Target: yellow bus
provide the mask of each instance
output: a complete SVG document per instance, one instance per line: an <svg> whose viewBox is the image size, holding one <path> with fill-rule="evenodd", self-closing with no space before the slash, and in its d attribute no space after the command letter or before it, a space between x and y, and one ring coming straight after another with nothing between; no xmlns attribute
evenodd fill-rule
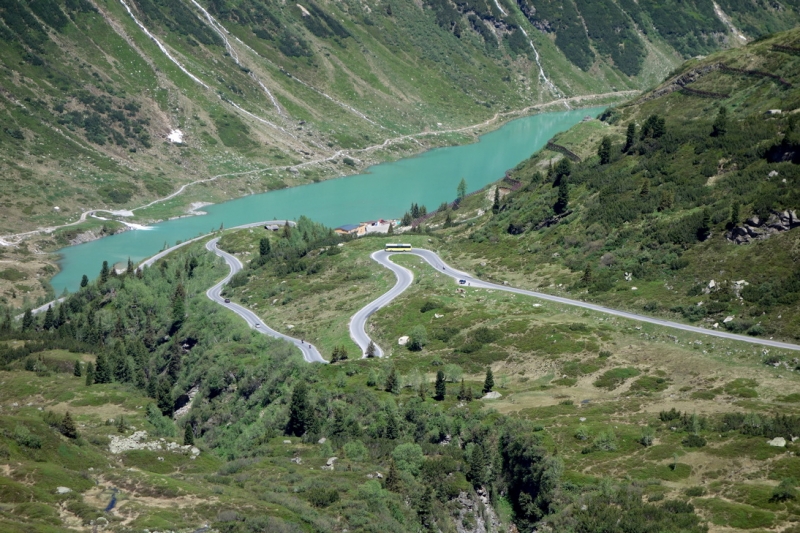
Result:
<svg viewBox="0 0 800 533"><path fill-rule="evenodd" d="M390 243L386 243L385 246L385 251L400 252L404 251L408 251L412 249L412 244Z"/></svg>

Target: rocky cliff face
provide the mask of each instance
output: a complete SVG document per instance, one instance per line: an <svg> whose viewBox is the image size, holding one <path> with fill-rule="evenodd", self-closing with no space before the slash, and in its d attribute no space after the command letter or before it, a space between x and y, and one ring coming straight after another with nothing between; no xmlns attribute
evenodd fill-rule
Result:
<svg viewBox="0 0 800 533"><path fill-rule="evenodd" d="M737 244L746 244L754 240L761 239L766 239L775 234L791 230L800 226L800 219L797 215L795 210L786 210L782 212L772 212L766 221L761 219L755 215L747 220L744 225L732 229L727 235L727 239Z"/></svg>

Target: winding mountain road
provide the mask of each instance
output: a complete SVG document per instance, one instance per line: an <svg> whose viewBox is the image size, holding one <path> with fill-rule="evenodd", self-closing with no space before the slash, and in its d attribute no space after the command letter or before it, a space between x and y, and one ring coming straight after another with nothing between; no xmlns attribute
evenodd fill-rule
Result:
<svg viewBox="0 0 800 533"><path fill-rule="evenodd" d="M366 332L366 323L370 316L381 308L386 306L410 286L413 280L413 273L406 268L396 264L390 260L390 256L396 254L415 255L423 259L438 272L449 276L456 280L464 280L464 287L491 289L529 296L566 305L574 306L628 319L699 334L794 351L800 351L800 345L734 334L722 331L702 328L614 309L595 304L484 281L464 272L450 267L433 251L415 248L409 251L401 252L376 251L372 254L371 258L394 273L398 281L392 289L357 312L351 320L349 327L351 337L361 348L364 353L371 339ZM384 353L376 344L376 356L383 357Z"/></svg>
<svg viewBox="0 0 800 533"><path fill-rule="evenodd" d="M207 290L206 295L212 300L229 309L244 319L250 327L261 333L292 343L301 351L305 360L310 363L314 362L327 363L322 357L316 347L301 340L280 333L266 326L257 315L248 309L235 303L225 301L221 294L223 287L229 282L231 278L243 268L242 263L234 256L217 248L218 238L214 238L206 244L206 249L223 258L230 268L229 274L222 280Z"/></svg>

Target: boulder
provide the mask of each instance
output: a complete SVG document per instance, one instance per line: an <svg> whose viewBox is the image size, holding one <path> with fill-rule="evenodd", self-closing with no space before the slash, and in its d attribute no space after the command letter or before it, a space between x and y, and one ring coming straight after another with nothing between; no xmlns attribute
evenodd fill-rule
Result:
<svg viewBox="0 0 800 533"><path fill-rule="evenodd" d="M761 226L762 222L757 215L753 215L753 216L747 219L746 222L747 225L756 227Z"/></svg>
<svg viewBox="0 0 800 533"><path fill-rule="evenodd" d="M401 336L398 340L398 345L403 346L404 346L408 343L409 339L409 336Z"/></svg>
<svg viewBox="0 0 800 533"><path fill-rule="evenodd" d="M785 447L786 445L786 439L782 437L777 437L767 442L768 445L776 447Z"/></svg>
<svg viewBox="0 0 800 533"><path fill-rule="evenodd" d="M482 399L488 400L491 399L497 399L501 397L503 395L500 393L495 391L491 391L483 396Z"/></svg>

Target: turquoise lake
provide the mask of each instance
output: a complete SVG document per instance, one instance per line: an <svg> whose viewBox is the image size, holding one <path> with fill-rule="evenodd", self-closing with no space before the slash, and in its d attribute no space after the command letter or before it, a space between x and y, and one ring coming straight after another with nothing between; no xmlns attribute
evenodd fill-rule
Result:
<svg viewBox="0 0 800 533"><path fill-rule="evenodd" d="M83 273L92 278L98 275L103 261L113 264L130 258L136 262L151 256L163 249L165 241L169 245L218 229L221 223L228 227L270 219L296 219L303 215L332 227L374 219L400 218L413 202L435 209L443 202L455 199L457 185L464 177L471 192L503 177L505 172L544 146L556 133L567 130L587 116L597 117L606 107L598 107L540 114L517 119L481 137L478 143L431 150L414 157L370 167L366 174L348 176L312 184L253 195L203 208L207 215L182 218L159 223L146 231L130 231L84 244L61 249L60 271L51 281L57 295L65 289L76 291Z"/></svg>

